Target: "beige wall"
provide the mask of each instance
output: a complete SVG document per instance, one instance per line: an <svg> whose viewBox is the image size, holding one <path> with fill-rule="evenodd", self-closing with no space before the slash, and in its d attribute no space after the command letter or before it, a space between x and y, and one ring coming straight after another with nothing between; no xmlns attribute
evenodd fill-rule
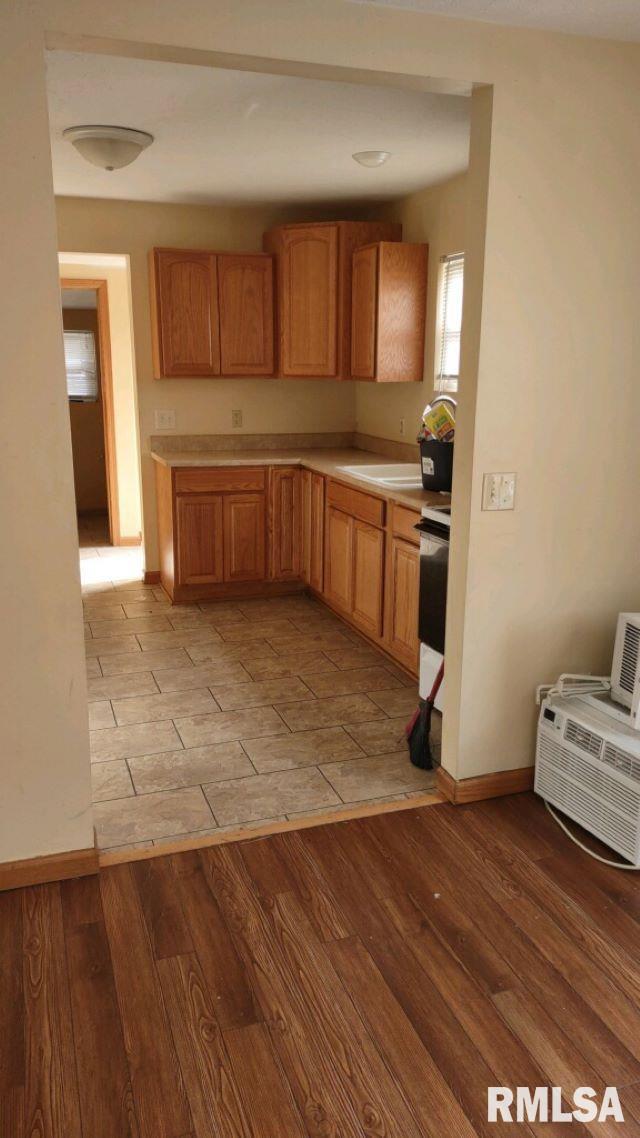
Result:
<svg viewBox="0 0 640 1138"><path fill-rule="evenodd" d="M126 257L112 259L122 263L109 263L108 258L91 260L85 256L75 261L72 255L86 252L83 248L67 246L65 252L59 255L61 277L76 280L106 280L108 295L114 442L120 534L121 541L138 542L143 528L140 471L140 448L137 423L138 418L131 293L129 265Z"/></svg>
<svg viewBox="0 0 640 1138"><path fill-rule="evenodd" d="M102 398L92 402L69 401L76 508L79 512L107 510L107 496ZM99 369L99 349L97 309L68 308L62 308L64 330L88 330L94 332L96 355Z"/></svg>
<svg viewBox="0 0 640 1138"><path fill-rule="evenodd" d="M147 254L156 245L254 251L261 250L263 230L283 219L299 216L297 211L261 208L235 209L69 198L58 198L57 203L59 249L107 253L126 253L130 258L143 492L144 537L147 569L158 568L154 471L149 452L149 436L160 433L154 427L154 410L174 409L176 413L176 434L231 433L231 410L242 409L243 429L235 433L350 430L354 427L354 385L311 381L296 382L264 379L153 379Z"/></svg>
<svg viewBox="0 0 640 1138"><path fill-rule="evenodd" d="M436 324L440 259L443 255L464 250L465 242L467 176L463 175L402 199L388 207L385 211L389 219L403 223L403 240L429 244L429 263L424 378L422 383L376 384L356 383L356 415L358 430L366 434L408 442L415 441L423 410L433 393L434 387ZM405 419L405 435L401 434L400 419Z"/></svg>

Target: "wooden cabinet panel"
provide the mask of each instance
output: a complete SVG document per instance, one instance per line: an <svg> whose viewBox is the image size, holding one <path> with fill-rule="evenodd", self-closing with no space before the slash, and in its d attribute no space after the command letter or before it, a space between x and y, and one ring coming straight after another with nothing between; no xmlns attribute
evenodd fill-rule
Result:
<svg viewBox="0 0 640 1138"><path fill-rule="evenodd" d="M326 542L325 549L325 594L328 600L344 612L350 613L352 609L353 589L353 538L354 518L340 511L329 507L326 512L325 533Z"/></svg>
<svg viewBox="0 0 640 1138"><path fill-rule="evenodd" d="M273 259L267 254L218 254L218 291L220 323L221 374L227 376L273 375L274 368Z"/></svg>
<svg viewBox="0 0 640 1138"><path fill-rule="evenodd" d="M386 501L333 480L329 479L327 485L327 501L329 505L335 506L366 522L380 527L384 525Z"/></svg>
<svg viewBox="0 0 640 1138"><path fill-rule="evenodd" d="M176 501L176 558L177 581L179 585L212 584L223 581L223 511L221 495L200 495L177 496Z"/></svg>
<svg viewBox="0 0 640 1138"><path fill-rule="evenodd" d="M419 576L419 548L404 540L392 537L390 543L387 560L387 598L385 618L385 636L389 651L415 673L418 669L419 645L418 632Z"/></svg>
<svg viewBox="0 0 640 1138"><path fill-rule="evenodd" d="M182 468L175 471L175 486L177 492L194 492L251 491L264 490L266 483L266 472L263 467L239 467Z"/></svg>
<svg viewBox="0 0 640 1138"><path fill-rule="evenodd" d="M324 527L325 511L324 507L325 491L325 480L323 476L312 472L311 479L311 517L310 550L309 583L311 587L318 592L322 592L324 579Z"/></svg>
<svg viewBox="0 0 640 1138"><path fill-rule="evenodd" d="M271 579L276 580L298 579L302 573L302 471L297 467L275 467L270 470L269 521L270 549L269 558Z"/></svg>
<svg viewBox="0 0 640 1138"><path fill-rule="evenodd" d="M281 372L283 376L299 376L335 377L337 373L337 296L338 228L333 225L317 225L306 227L295 227L283 230L280 269L281 294L279 299L282 321L281 338Z"/></svg>
<svg viewBox="0 0 640 1138"><path fill-rule="evenodd" d="M223 497L224 544L224 582L256 581L265 578L265 494L231 494Z"/></svg>
<svg viewBox="0 0 640 1138"><path fill-rule="evenodd" d="M417 511L413 510L393 502L391 507L392 511L392 515L391 528L394 535L401 537L413 544L419 545L419 534L415 527L421 520L421 514Z"/></svg>
<svg viewBox="0 0 640 1138"><path fill-rule="evenodd" d="M353 536L353 590L352 613L353 619L372 636L378 637L382 636L382 612L384 569L384 531L355 520Z"/></svg>
<svg viewBox="0 0 640 1138"><path fill-rule="evenodd" d="M353 255L352 294L351 374L356 378L371 379L375 378L376 358L378 283L378 245L370 245L355 251Z"/></svg>
<svg viewBox="0 0 640 1138"><path fill-rule="evenodd" d="M303 468L301 474L301 498L302 514L301 537L302 542L301 561L301 573L302 579L307 586L311 584L311 543L312 521L312 472Z"/></svg>
<svg viewBox="0 0 640 1138"><path fill-rule="evenodd" d="M217 286L216 255L205 251L156 249L151 253L152 317L154 348L155 377L183 377L216 376L220 374L220 349Z"/></svg>

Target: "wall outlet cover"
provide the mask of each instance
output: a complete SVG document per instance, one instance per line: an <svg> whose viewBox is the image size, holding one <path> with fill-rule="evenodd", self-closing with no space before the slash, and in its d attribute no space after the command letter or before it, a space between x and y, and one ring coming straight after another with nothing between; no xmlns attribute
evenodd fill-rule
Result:
<svg viewBox="0 0 640 1138"><path fill-rule="evenodd" d="M514 510L515 495L516 473L512 472L506 473L497 472L495 473L485 473L483 477L482 502L482 511Z"/></svg>
<svg viewBox="0 0 640 1138"><path fill-rule="evenodd" d="M176 414L175 410L154 410L154 429L159 430L168 430L175 429L176 425Z"/></svg>

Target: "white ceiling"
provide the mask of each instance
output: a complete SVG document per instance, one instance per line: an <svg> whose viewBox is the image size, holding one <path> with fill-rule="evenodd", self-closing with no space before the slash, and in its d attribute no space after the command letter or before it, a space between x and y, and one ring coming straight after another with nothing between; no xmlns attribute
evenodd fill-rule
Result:
<svg viewBox="0 0 640 1138"><path fill-rule="evenodd" d="M640 0L349 0L351 2L421 11L426 13L520 27L553 30L572 34L632 41L640 41Z"/></svg>
<svg viewBox="0 0 640 1138"><path fill-rule="evenodd" d="M468 163L469 100L462 96L413 92L396 89L86 54L49 52L47 67L55 194L187 203L310 202L380 200L398 197L462 172ZM156 142L129 167L111 173L87 164L61 134L66 127L93 123L129 126L152 133ZM353 151L381 148L393 152L385 167L365 169L352 160Z"/></svg>

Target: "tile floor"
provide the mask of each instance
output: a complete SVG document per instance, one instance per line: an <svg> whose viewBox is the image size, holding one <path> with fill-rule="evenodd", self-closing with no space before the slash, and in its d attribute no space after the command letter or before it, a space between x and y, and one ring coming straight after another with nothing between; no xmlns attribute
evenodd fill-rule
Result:
<svg viewBox="0 0 640 1138"><path fill-rule="evenodd" d="M80 525L80 554L86 641L95 825L100 849L140 848L283 820L419 795L434 786L433 772L421 772L409 764L403 728L417 704L416 684L317 601L305 596L171 606L160 588L142 584L142 551L90 543L106 541L106 529L93 519Z"/></svg>

